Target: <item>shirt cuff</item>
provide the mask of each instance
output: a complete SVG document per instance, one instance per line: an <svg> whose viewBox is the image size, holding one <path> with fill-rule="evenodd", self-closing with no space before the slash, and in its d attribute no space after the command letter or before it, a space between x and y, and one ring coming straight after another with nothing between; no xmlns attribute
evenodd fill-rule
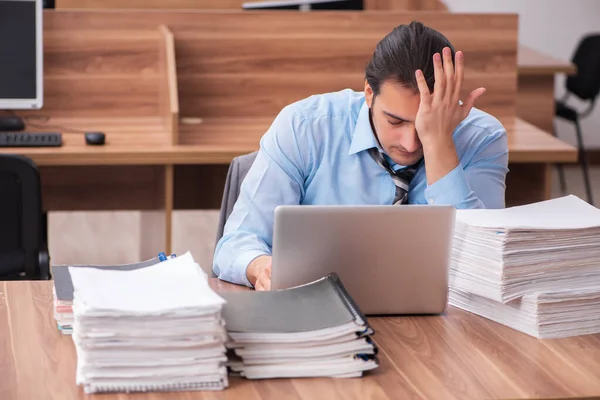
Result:
<svg viewBox="0 0 600 400"><path fill-rule="evenodd" d="M438 204L458 206L461 203L468 198L472 191L466 179L462 165L459 162L458 166L436 182L426 188L424 192L425 198L428 204Z"/></svg>
<svg viewBox="0 0 600 400"><path fill-rule="evenodd" d="M233 264L234 274L234 280L243 284L251 288L255 288L248 279L246 272L248 265L256 258L263 255L269 255L263 250L249 250L251 251L246 251L239 255L235 260Z"/></svg>

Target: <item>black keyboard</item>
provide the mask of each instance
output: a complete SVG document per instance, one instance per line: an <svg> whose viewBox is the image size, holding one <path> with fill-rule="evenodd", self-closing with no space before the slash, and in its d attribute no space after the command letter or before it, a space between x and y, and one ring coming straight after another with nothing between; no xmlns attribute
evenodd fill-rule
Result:
<svg viewBox="0 0 600 400"><path fill-rule="evenodd" d="M0 147L58 147L62 145L62 134L57 132L0 132Z"/></svg>

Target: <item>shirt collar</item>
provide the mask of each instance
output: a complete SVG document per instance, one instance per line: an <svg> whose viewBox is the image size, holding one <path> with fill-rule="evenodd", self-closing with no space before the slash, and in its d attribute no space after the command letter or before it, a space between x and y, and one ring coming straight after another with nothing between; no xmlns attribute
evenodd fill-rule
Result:
<svg viewBox="0 0 600 400"><path fill-rule="evenodd" d="M371 148L376 147L381 151L381 149L370 124L369 111L366 100L361 107L359 112L354 131L352 135L352 140L349 149L348 156Z"/></svg>

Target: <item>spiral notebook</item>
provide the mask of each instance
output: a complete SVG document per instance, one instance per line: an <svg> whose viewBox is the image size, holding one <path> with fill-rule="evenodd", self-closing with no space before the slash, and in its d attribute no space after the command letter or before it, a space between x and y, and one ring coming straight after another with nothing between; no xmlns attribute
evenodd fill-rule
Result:
<svg viewBox="0 0 600 400"><path fill-rule="evenodd" d="M377 367L377 349L370 337L374 332L364 315L350 296L337 275L333 273L312 283L288 289L259 292L224 292L220 295L227 301L222 310L229 338L228 346L239 359L230 358L229 366L231 370L251 379L287 377L360 377L363 372Z"/></svg>

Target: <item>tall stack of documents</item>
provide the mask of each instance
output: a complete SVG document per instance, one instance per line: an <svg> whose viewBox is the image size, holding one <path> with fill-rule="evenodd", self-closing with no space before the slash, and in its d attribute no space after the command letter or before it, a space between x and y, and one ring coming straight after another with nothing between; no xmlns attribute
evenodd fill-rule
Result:
<svg viewBox="0 0 600 400"><path fill-rule="evenodd" d="M227 302L223 312L230 341L228 345L239 359L231 358L229 365L232 370L249 379L296 377L361 377L365 371L377 368L376 347L369 337L374 333L366 319L348 294L336 274L332 274L315 282L302 286L285 290L261 292L222 292Z"/></svg>
<svg viewBox="0 0 600 400"><path fill-rule="evenodd" d="M142 268L129 271L70 267L69 271L74 289L73 312L74 316L73 337L77 354L76 382L84 387L85 393L108 392L219 390L228 387L225 342L227 338L221 314L224 300L210 288L205 274L189 254L185 255Z"/></svg>
<svg viewBox="0 0 600 400"><path fill-rule="evenodd" d="M561 337L600 332L600 247L597 242L600 235L600 210L571 194L565 197L522 206L496 210L461 210L457 212L453 255L450 274L450 304L501 323L539 338Z"/></svg>

